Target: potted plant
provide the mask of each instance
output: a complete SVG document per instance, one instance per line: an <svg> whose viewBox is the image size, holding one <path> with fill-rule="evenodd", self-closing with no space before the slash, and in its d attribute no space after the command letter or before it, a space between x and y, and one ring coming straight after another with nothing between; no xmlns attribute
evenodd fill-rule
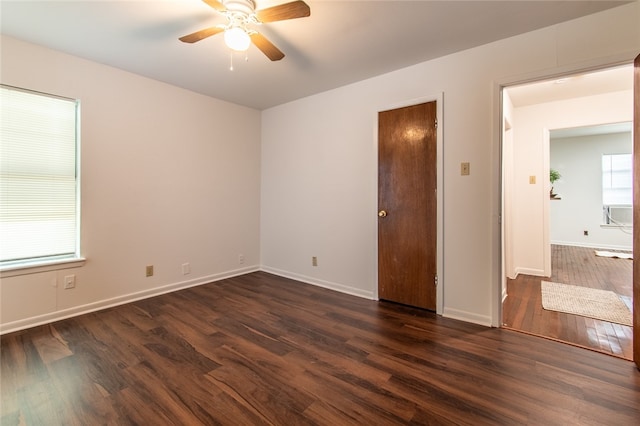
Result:
<svg viewBox="0 0 640 426"><path fill-rule="evenodd" d="M550 197L553 198L557 197L557 194L554 193L554 189L553 186L555 182L561 178L561 174L556 170L554 169L550 169L550 180L551 186L550 193Z"/></svg>

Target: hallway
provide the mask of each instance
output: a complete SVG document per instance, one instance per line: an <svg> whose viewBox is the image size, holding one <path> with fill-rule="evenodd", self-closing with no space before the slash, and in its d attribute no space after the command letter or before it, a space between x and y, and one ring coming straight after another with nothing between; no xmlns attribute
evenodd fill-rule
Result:
<svg viewBox="0 0 640 426"><path fill-rule="evenodd" d="M503 327L557 340L631 360L633 356L632 327L607 322L585 317L546 310L542 308L540 284L543 280L613 291L618 294L630 309L632 305L632 261L624 259L597 257L593 248L552 245L552 276L548 278L520 274L515 280L508 280L507 287L508 296L503 303Z"/></svg>

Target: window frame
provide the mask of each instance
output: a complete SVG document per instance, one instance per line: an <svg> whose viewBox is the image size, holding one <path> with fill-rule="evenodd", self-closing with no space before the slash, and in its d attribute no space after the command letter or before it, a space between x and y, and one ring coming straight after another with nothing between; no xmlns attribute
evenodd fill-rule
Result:
<svg viewBox="0 0 640 426"><path fill-rule="evenodd" d="M74 182L75 192L75 227L74 232L75 236L74 249L73 253L58 254L5 261L0 261L0 278L64 269L74 268L83 266L86 260L81 254L81 126L80 114L81 110L81 103L79 99L71 98L5 84L0 84L0 88L26 93L32 95L45 97L72 102L74 106L74 145L75 150L74 159L74 166L75 178Z"/></svg>
<svg viewBox="0 0 640 426"><path fill-rule="evenodd" d="M602 190L602 200L601 200L603 215L603 220L602 227L619 228L625 228L632 227L633 223L616 223L609 215L611 208L633 208L633 179L632 175L633 171L633 158L631 153L617 153L613 154L602 154L601 158L602 170L601 168ZM617 172L628 172L629 176L629 186L611 186L605 187L605 173L609 173L609 179L613 184L614 178L614 173ZM623 197L629 199L628 203L616 201L607 203L605 198L607 197L607 190L612 191L616 189L621 189L629 192L628 197ZM612 165L614 164L613 157L623 157L623 155L629 164L629 168L621 169L614 169L612 166L609 170L605 170L604 166L605 158L609 158Z"/></svg>

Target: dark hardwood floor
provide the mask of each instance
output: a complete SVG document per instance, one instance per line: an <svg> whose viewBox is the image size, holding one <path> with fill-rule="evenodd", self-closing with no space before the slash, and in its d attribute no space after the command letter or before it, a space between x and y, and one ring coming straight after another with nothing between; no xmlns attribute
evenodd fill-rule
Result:
<svg viewBox="0 0 640 426"><path fill-rule="evenodd" d="M201 425L354 425L441 424L632 425L640 419L640 372L629 361L504 329L493 329L436 316L432 313L395 304L366 300L259 272L148 299L3 336L1 340L1 425Z"/></svg>
<svg viewBox="0 0 640 426"><path fill-rule="evenodd" d="M503 323L505 327L563 341L575 345L628 359L633 359L633 344L632 327L559 312L549 311L542 308L540 283L543 280L613 291L619 295L631 310L632 308L633 261L625 259L609 258L595 256L593 248L552 245L552 274L550 278L520 275L514 280L508 280L507 289L508 296L503 305Z"/></svg>

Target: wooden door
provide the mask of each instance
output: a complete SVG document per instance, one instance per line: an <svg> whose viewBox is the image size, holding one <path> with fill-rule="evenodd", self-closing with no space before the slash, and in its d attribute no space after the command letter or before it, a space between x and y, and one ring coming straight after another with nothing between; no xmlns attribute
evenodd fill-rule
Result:
<svg viewBox="0 0 640 426"><path fill-rule="evenodd" d="M640 370L640 258L640 155L640 55L635 59L634 66L634 142L633 146L634 160L633 209L633 285L633 355L635 364Z"/></svg>
<svg viewBox="0 0 640 426"><path fill-rule="evenodd" d="M436 310L437 204L436 190L437 184L436 101L378 113L379 174L378 183L379 216L378 223L378 298L432 310Z"/></svg>

